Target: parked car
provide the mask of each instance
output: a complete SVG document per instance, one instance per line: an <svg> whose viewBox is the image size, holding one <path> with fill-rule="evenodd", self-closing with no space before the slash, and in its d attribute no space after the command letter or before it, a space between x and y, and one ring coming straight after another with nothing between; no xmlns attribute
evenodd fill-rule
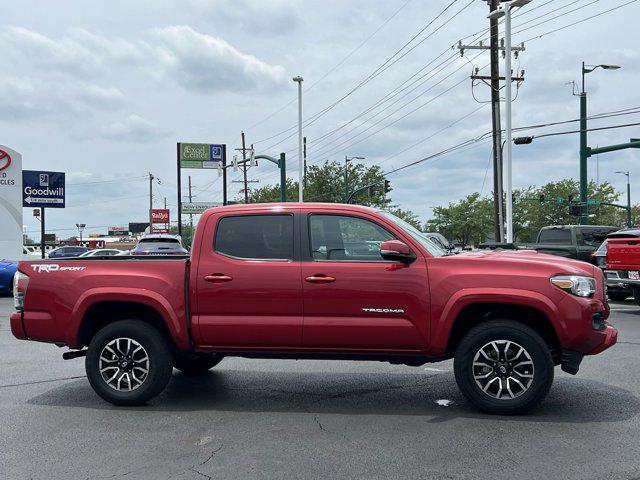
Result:
<svg viewBox="0 0 640 480"><path fill-rule="evenodd" d="M119 255L121 251L122 250L114 249L95 249L86 252L78 256L81 258L87 257L102 256L112 256Z"/></svg>
<svg viewBox="0 0 640 480"><path fill-rule="evenodd" d="M6 295L12 293L13 284L13 280L16 273L17 269L18 262L15 261L2 259L0 262L0 294Z"/></svg>
<svg viewBox="0 0 640 480"><path fill-rule="evenodd" d="M438 246L445 251L449 253L453 253L456 249L455 245L451 243L448 239L441 234L436 232L428 232L423 234L426 238L433 242Z"/></svg>
<svg viewBox="0 0 640 480"><path fill-rule="evenodd" d="M536 243L528 244L516 244L517 248L531 250L535 250L541 253L545 253L584 261L594 263L595 259L592 255L599 247L608 234L619 230L619 227L608 226L566 225L543 227L539 232Z"/></svg>
<svg viewBox="0 0 640 480"><path fill-rule="evenodd" d="M182 245L180 237L176 235L160 234L149 234L144 236L140 239L135 247L131 252L131 255L137 256L142 255L187 255L188 252Z"/></svg>
<svg viewBox="0 0 640 480"><path fill-rule="evenodd" d="M609 234L593 255L596 265L604 271L606 280L608 298L613 301L623 301L634 294L630 285L624 282L626 273L615 270L607 270L607 248L608 240L612 238L640 238L640 230L636 229L625 229Z"/></svg>
<svg viewBox="0 0 640 480"><path fill-rule="evenodd" d="M48 258L68 258L77 257L86 252L90 250L86 247L82 246L63 246L52 250L47 254Z"/></svg>
<svg viewBox="0 0 640 480"><path fill-rule="evenodd" d="M117 405L138 405L152 399L166 387L174 368L190 373L205 372L226 357L376 360L413 366L453 358L455 378L463 394L479 409L492 413L511 414L529 411L544 399L552 384L555 364L575 375L585 355L596 355L616 343L617 332L607 321L610 311L606 302L602 272L590 264L527 251L481 251L449 256L408 223L385 211L352 205L283 203L235 205L208 210L201 216L190 258L141 256L20 262L15 291L16 312L9 319L15 337L70 347L64 358L86 356L85 365L90 384L103 399Z"/></svg>
<svg viewBox="0 0 640 480"><path fill-rule="evenodd" d="M607 238L605 247L606 251L606 268L605 273L608 297L614 300L623 300L632 295L637 304L640 305L640 230L634 229L623 230L611 235Z"/></svg>

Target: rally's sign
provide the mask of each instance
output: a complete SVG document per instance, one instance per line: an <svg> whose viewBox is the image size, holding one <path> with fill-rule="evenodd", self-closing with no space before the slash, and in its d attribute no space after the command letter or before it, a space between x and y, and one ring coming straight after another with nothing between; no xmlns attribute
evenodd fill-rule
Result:
<svg viewBox="0 0 640 480"><path fill-rule="evenodd" d="M22 172L22 180L23 186L22 190L23 206L28 207L53 208L65 208L65 172L33 171L26 170Z"/></svg>
<svg viewBox="0 0 640 480"><path fill-rule="evenodd" d="M0 145L0 258L18 260L22 258L23 252L23 215L21 199L22 181L22 155L6 146Z"/></svg>
<svg viewBox="0 0 640 480"><path fill-rule="evenodd" d="M222 204L218 202L183 202L182 205L182 214L202 214L208 209L221 206Z"/></svg>
<svg viewBox="0 0 640 480"><path fill-rule="evenodd" d="M222 162L225 154L225 146L221 144L187 143L178 143L179 157L180 168L207 169L213 169L218 168L219 163Z"/></svg>
<svg viewBox="0 0 640 480"><path fill-rule="evenodd" d="M157 223L166 224L170 224L170 213L169 209L152 209L152 221L155 225Z"/></svg>

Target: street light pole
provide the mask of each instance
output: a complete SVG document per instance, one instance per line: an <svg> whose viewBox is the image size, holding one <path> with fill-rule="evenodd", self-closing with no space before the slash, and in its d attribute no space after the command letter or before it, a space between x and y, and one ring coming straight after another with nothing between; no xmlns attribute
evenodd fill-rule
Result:
<svg viewBox="0 0 640 480"><path fill-rule="evenodd" d="M618 171L614 173L626 175L627 179L627 227L630 228L632 227L631 205L631 201L630 178L630 172L628 171Z"/></svg>
<svg viewBox="0 0 640 480"><path fill-rule="evenodd" d="M588 224L588 167L587 162L590 155L588 144L587 119L587 96L585 86L585 75L592 72L598 68L609 70L619 69L620 67L616 65L600 64L602 65L586 65L584 61L582 62L581 77L582 77L580 97L580 214L580 225Z"/></svg>
<svg viewBox="0 0 640 480"><path fill-rule="evenodd" d="M302 85L303 79L300 75L293 78L294 82L298 83L298 126L299 148L299 202L303 203L304 175L304 169L303 146L302 123Z"/></svg>
<svg viewBox="0 0 640 480"><path fill-rule="evenodd" d="M349 162L355 159L362 160L364 160L364 157L357 156L351 157L345 156L345 160L344 181L344 202L348 204L349 195L348 172L348 170Z"/></svg>

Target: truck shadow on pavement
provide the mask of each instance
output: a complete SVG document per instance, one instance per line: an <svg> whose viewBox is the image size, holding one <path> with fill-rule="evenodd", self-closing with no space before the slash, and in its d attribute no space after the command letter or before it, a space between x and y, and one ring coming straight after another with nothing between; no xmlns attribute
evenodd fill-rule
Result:
<svg viewBox="0 0 640 480"><path fill-rule="evenodd" d="M85 379L77 379L51 389L30 399L28 403L33 405L54 406L135 412L248 412L336 414L355 415L407 415L431 417L428 422L444 422L461 417L485 418L494 421L498 418L510 421L528 421L561 423L622 422L634 417L640 410L640 401L634 394L626 390L589 379L557 377L548 397L539 409L525 416L499 417L482 414L475 410L459 393L452 372L393 373L281 372L219 369L200 376L187 376L176 371L165 392L144 407L115 407L101 400L93 391Z"/></svg>

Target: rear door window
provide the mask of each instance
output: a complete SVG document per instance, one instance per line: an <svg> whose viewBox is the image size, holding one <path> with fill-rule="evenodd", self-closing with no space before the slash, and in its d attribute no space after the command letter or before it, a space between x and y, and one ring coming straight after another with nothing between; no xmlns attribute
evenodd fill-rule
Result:
<svg viewBox="0 0 640 480"><path fill-rule="evenodd" d="M244 215L223 217L219 221L217 226L214 244L215 251L230 257L248 260L292 260L294 252L294 239L293 216L289 214L282 214L278 215Z"/></svg>

